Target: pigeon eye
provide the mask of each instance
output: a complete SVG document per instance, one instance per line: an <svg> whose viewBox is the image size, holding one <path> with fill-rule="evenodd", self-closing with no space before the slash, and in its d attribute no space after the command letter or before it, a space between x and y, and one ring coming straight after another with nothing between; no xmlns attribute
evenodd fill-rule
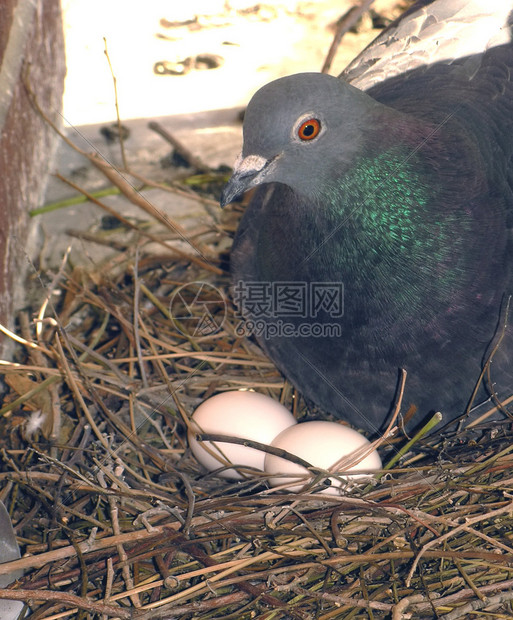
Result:
<svg viewBox="0 0 513 620"><path fill-rule="evenodd" d="M314 118L312 118L303 122L298 129L298 135L300 139L304 141L308 141L312 140L318 136L320 132L321 128L321 124L319 120Z"/></svg>

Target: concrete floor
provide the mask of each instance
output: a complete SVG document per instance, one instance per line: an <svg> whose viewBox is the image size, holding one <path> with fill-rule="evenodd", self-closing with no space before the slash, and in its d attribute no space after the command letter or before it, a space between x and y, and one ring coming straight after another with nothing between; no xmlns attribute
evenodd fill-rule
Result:
<svg viewBox="0 0 513 620"><path fill-rule="evenodd" d="M111 74L105 54L105 38L113 70L116 75L120 113L124 119L159 117L243 106L257 88L276 77L302 71L319 71L330 46L336 21L356 2L349 0L319 0L315 1L281 0L258 3L254 0L190 0L186 2L159 0L143 3L137 0L62 0L68 69L64 102L64 116L67 123L74 126L102 122L115 118L114 94ZM184 76L155 74L154 65L159 62L178 63L188 57L194 58L199 54L213 54L222 58L223 66L212 70L193 69ZM331 73L338 74L354 56L376 34L367 29L359 34L348 33L336 56ZM375 7L395 5L395 0L376 0Z"/></svg>

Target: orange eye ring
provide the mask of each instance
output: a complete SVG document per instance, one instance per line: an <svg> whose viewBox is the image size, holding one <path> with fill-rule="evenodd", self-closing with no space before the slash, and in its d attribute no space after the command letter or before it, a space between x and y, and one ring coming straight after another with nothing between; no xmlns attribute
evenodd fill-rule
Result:
<svg viewBox="0 0 513 620"><path fill-rule="evenodd" d="M318 136L320 132L321 128L321 124L319 120L314 118L305 120L298 129L297 134L300 139L304 141L308 141L312 140Z"/></svg>

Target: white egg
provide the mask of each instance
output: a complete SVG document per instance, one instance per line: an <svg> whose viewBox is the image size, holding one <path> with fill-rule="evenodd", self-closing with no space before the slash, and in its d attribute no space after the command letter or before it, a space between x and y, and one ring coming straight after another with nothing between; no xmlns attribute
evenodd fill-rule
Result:
<svg viewBox="0 0 513 620"><path fill-rule="evenodd" d="M339 494L348 483L357 479L361 481L369 479L369 475L354 473L363 471L370 472L380 470L383 463L375 449L356 465L347 470L347 466L331 470L344 456L356 460L350 455L362 455L364 448L370 446L370 442L358 432L348 427L328 421L313 421L299 424L286 429L276 436L271 445L284 450L302 459L315 467L337 474L337 478L329 478L330 484L321 493ZM270 476L269 482L273 486L287 485L287 490L299 492L306 483L313 480L309 471L303 466L278 456L266 454L264 469Z"/></svg>
<svg viewBox="0 0 513 620"><path fill-rule="evenodd" d="M289 410L273 399L262 394L250 391L232 391L218 394L206 400L197 408L192 417L192 424L188 434L189 445L196 459L210 471L218 469L230 464L253 468L262 471L264 467L265 452L242 445L220 442L198 442L194 436L199 432L217 434L246 439L269 445L276 436L286 428L297 423ZM233 468L228 468L218 474L224 478L241 479L245 477Z"/></svg>

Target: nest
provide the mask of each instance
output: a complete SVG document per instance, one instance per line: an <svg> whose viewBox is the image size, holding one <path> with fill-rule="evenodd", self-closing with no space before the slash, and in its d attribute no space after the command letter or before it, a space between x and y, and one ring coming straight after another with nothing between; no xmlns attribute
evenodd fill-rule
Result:
<svg viewBox="0 0 513 620"><path fill-rule="evenodd" d="M511 617L513 594L513 448L509 423L496 423L448 437L437 436L411 443L400 437L383 445L385 469L372 484L351 489L339 496L321 496L313 489L297 495L269 488L262 474L231 483L203 470L188 451L186 435L190 415L202 400L224 389L253 388L280 400L302 420L313 414L253 342L237 335L240 318L230 300L227 253L242 208L232 206L218 222L210 192L218 192L227 175L203 171L197 193L187 185L168 185L169 200L182 191L205 207L205 217L193 230L185 230L145 200L132 186L141 180L133 171L120 173L98 158L84 154L146 216L136 224L82 189L82 193L120 223L107 235L82 234L87 243L109 245L109 258L95 268L73 267L64 259L59 271L36 274L46 292L30 312L21 312L13 338L18 345L16 361L0 364L8 389L1 411L1 498L11 514L23 557L0 566L0 574L25 571L0 597L26 601L29 618L233 619L432 618Z"/></svg>

